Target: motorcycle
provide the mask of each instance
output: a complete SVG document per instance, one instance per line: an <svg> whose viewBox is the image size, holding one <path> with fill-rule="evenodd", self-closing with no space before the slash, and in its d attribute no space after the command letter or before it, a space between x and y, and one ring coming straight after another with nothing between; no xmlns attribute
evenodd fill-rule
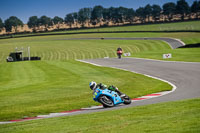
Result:
<svg viewBox="0 0 200 133"><path fill-rule="evenodd" d="M118 58L121 59L121 56L123 52L120 50L118 51L117 52Z"/></svg>
<svg viewBox="0 0 200 133"><path fill-rule="evenodd" d="M98 88L94 90L93 95L93 100L102 104L103 106L103 107L107 108L108 107L113 107L115 106L123 103L124 104L129 104L131 103L131 99L126 95L122 97L119 96L117 92L110 90L106 88L107 89L102 89Z"/></svg>

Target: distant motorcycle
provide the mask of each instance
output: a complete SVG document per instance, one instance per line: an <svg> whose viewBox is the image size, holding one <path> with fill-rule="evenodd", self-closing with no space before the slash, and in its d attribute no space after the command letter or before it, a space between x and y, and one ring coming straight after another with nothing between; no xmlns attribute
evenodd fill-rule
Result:
<svg viewBox="0 0 200 133"><path fill-rule="evenodd" d="M121 51L123 50L118 50L120 51L117 51L118 58L121 59L121 56L123 52Z"/></svg>
<svg viewBox="0 0 200 133"><path fill-rule="evenodd" d="M122 97L119 96L117 92L107 89L102 89L98 88L94 90L93 95L93 100L102 104L104 108L105 106L105 108L108 107L112 107L119 104L123 103L124 104L129 104L131 103L131 99L126 95Z"/></svg>

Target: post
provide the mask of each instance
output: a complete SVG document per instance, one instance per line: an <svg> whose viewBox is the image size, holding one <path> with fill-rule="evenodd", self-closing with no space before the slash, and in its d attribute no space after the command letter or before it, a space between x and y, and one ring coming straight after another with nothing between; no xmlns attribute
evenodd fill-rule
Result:
<svg viewBox="0 0 200 133"><path fill-rule="evenodd" d="M28 54L29 62L31 60L30 55L30 45L28 48Z"/></svg>
<svg viewBox="0 0 200 133"><path fill-rule="evenodd" d="M24 60L24 49L25 48L21 47L22 57L21 56L22 60L23 62Z"/></svg>

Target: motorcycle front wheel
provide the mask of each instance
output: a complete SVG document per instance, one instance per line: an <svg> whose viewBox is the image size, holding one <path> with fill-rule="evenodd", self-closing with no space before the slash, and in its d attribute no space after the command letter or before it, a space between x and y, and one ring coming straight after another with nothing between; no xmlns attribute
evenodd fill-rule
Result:
<svg viewBox="0 0 200 133"><path fill-rule="evenodd" d="M123 98L124 104L130 104L131 103L131 99L127 96L126 96Z"/></svg>
<svg viewBox="0 0 200 133"><path fill-rule="evenodd" d="M113 107L114 105L113 101L108 97L104 95L100 97L99 98L100 103L102 103L105 108L108 107Z"/></svg>

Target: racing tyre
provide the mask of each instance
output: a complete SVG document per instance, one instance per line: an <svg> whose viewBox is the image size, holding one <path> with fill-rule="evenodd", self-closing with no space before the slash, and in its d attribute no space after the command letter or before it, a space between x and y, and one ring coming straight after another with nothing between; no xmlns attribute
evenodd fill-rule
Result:
<svg viewBox="0 0 200 133"><path fill-rule="evenodd" d="M109 107L113 107L114 105L113 101L108 97L104 95L100 97L99 98L100 103L102 103L105 108Z"/></svg>
<svg viewBox="0 0 200 133"><path fill-rule="evenodd" d="M131 99L127 96L126 96L123 98L124 104L130 104L131 103Z"/></svg>

